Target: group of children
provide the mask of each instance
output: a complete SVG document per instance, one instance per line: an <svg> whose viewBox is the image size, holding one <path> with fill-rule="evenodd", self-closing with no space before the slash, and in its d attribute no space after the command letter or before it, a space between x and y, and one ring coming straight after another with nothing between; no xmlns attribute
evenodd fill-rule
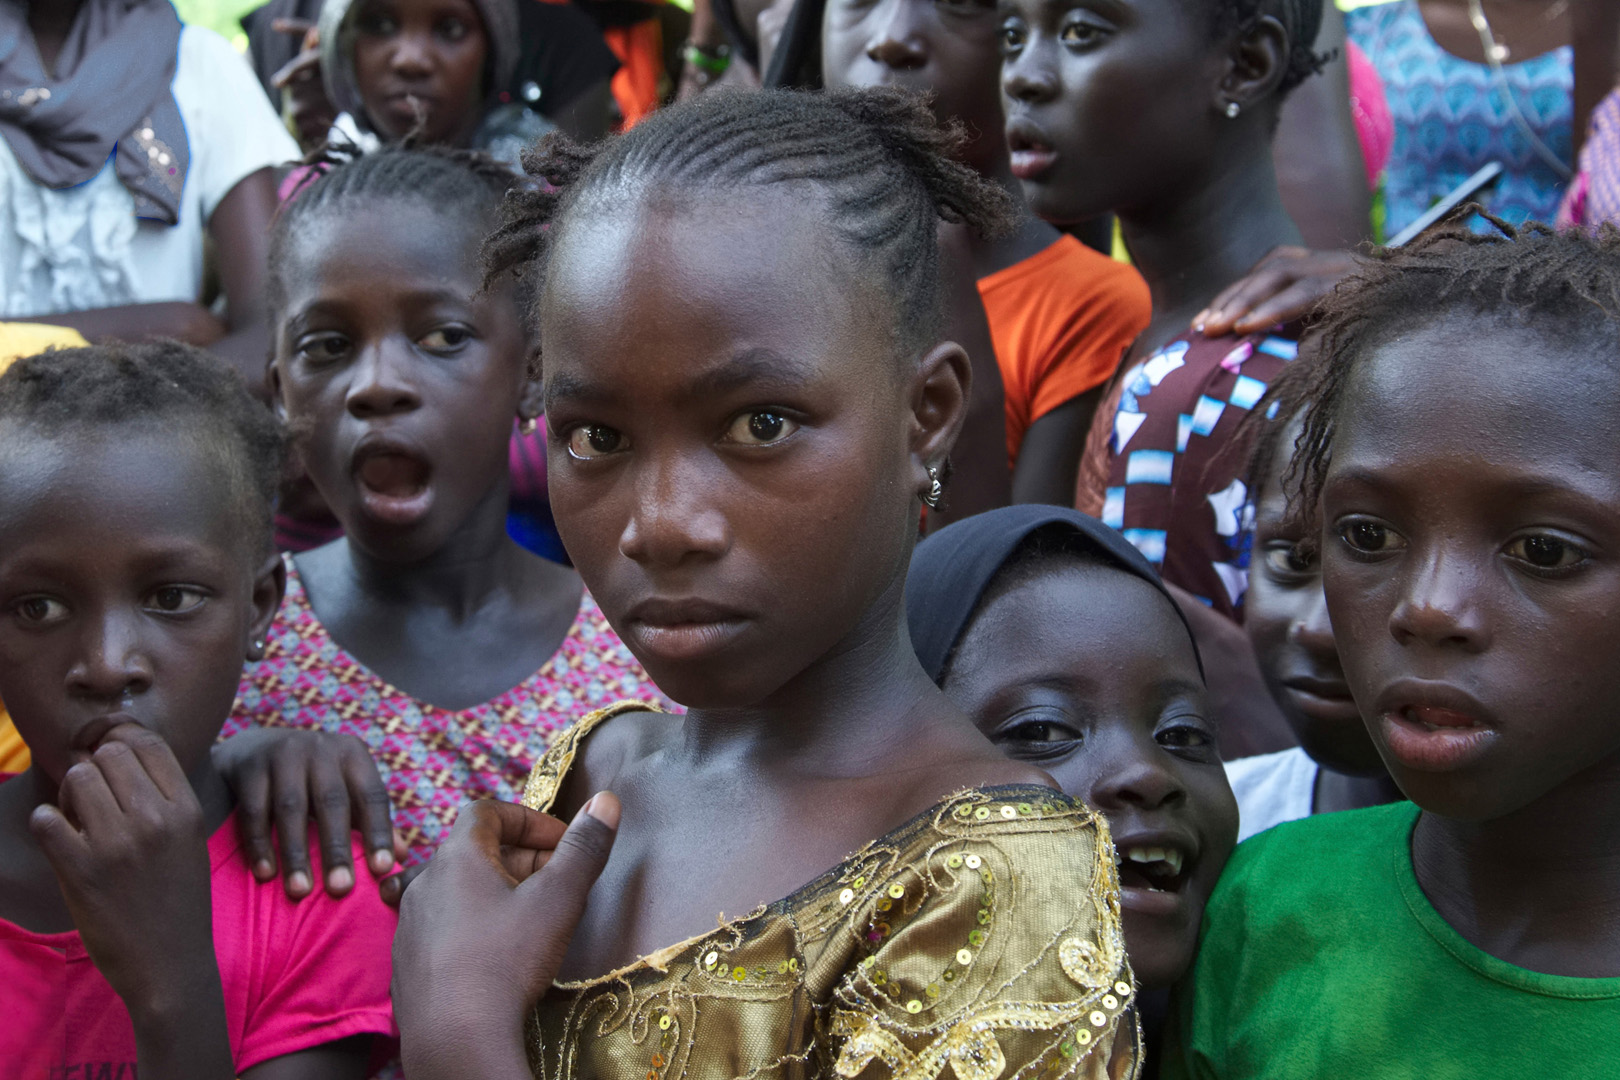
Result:
<svg viewBox="0 0 1620 1080"><path fill-rule="evenodd" d="M269 280L272 416L229 368L182 344L103 346L31 355L0 374L0 691L32 762L0 787L0 1076L446 1077L1123 1077L1610 1075L1620 1068L1620 700L1620 452L1606 433L1620 394L1620 234L1448 230L1369 260L1322 305L1320 337L1212 335L1219 296L1270 248L1299 241L1278 199L1268 140L1282 96L1316 65L1311 3L1009 2L999 14L1010 155L976 154L944 105L869 83L922 79L958 34L984 35L987 8L888 0L870 9L927 23L930 35L867 33L856 5L826 5L822 92L705 93L591 150L549 139L525 154L526 180L461 150L390 146L312 172L275 219ZM952 449L970 421L974 363L950 334L948 246L959 239L989 281L1059 244L1032 214L1060 224L1115 213L1153 300L1114 382L1062 384L1079 420L1043 429L1072 455L1098 515L1034 504L974 514L916 542L919 521L950 499ZM1268 693L1299 748L1226 764L1205 618L1240 608ZM550 507L571 567L530 554L508 530L513 427L544 427ZM278 555L272 521L289 447L344 534L323 547Z"/></svg>

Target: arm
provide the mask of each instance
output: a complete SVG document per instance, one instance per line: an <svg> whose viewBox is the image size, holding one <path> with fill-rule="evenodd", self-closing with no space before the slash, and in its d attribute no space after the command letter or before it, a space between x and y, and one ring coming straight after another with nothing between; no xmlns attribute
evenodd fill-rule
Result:
<svg viewBox="0 0 1620 1080"><path fill-rule="evenodd" d="M1576 4L1572 13L1575 43L1573 108L1575 151L1577 161L1588 130L1591 113L1616 84L1616 72L1620 65L1620 4L1609 2L1585 2Z"/></svg>
<svg viewBox="0 0 1620 1080"><path fill-rule="evenodd" d="M137 1070L144 1080L229 1080L236 1075L227 1030L222 985L213 943L210 864L204 815L191 786L166 743L152 731L128 723L112 730L90 758L75 765L64 775L56 806L41 804L31 815L30 830L55 871L65 901L88 955L130 1013L137 1050Z"/></svg>
<svg viewBox="0 0 1620 1080"><path fill-rule="evenodd" d="M1349 71L1345 51L1347 39L1344 18L1333 0L1324 0L1323 25L1315 46L1318 53L1336 53L1319 75L1305 80L1286 100L1273 144L1279 184L1286 208L1311 248L1352 247L1370 238L1372 194L1366 180L1366 167L1350 103Z"/></svg>
<svg viewBox="0 0 1620 1080"><path fill-rule="evenodd" d="M463 808L449 837L403 903L394 947L393 998L406 1074L414 1080L531 1080L522 1038L525 1015L549 988L563 960L591 888L608 859L619 819L619 803L610 793L595 796L566 828L556 819L514 804L480 801Z"/></svg>
<svg viewBox="0 0 1620 1080"><path fill-rule="evenodd" d="M350 836L351 821L359 825L371 872L378 878L388 874L395 864L390 804L385 786L365 744L353 736L295 729L253 727L214 746L213 763L237 798L237 817L249 865L260 882L273 880L277 871L276 849L271 841L272 817L280 849L280 866L288 896L296 900L308 895L313 886L308 847L308 820L313 811L320 840L326 892L335 897L347 894L355 884ZM405 884L397 876L383 880L383 897L396 904Z"/></svg>
<svg viewBox="0 0 1620 1080"><path fill-rule="evenodd" d="M1068 506L1072 504L1081 458L1102 391L1101 384L1075 397L1041 416L1030 425L1021 444L1013 476L1011 497L1013 503L1039 503Z"/></svg>

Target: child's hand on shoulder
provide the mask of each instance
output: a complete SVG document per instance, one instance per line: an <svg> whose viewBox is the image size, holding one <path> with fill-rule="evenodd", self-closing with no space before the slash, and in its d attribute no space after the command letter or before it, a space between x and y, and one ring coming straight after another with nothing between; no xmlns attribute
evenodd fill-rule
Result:
<svg viewBox="0 0 1620 1080"><path fill-rule="evenodd" d="M76 764L63 775L56 805L42 804L34 810L30 823L32 834L52 865L68 909L89 956L139 1024L144 1011L173 1012L195 991L219 993L212 933L210 862L205 817L186 775L163 737L137 724L114 727L89 759Z"/></svg>
<svg viewBox="0 0 1620 1080"><path fill-rule="evenodd" d="M483 800L462 807L452 831L403 900L393 955L393 1003L403 1040L402 1057L408 1074L418 1079L462 1075L526 1075L521 1037L524 1015L549 988L563 962L592 887L606 863L616 835L620 806L613 794L601 793L588 802L570 825L521 805Z"/></svg>

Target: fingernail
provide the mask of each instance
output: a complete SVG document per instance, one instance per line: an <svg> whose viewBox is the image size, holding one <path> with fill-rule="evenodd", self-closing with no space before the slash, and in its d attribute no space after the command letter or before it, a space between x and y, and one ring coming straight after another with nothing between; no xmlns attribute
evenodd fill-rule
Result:
<svg viewBox="0 0 1620 1080"><path fill-rule="evenodd" d="M593 796L582 808L582 812L610 828L616 830L620 816L620 806L617 799L606 792L600 792Z"/></svg>
<svg viewBox="0 0 1620 1080"><path fill-rule="evenodd" d="M347 867L340 866L330 871L327 876L328 889L340 892L345 892L352 888L354 883L353 872Z"/></svg>
<svg viewBox="0 0 1620 1080"><path fill-rule="evenodd" d="M287 892L299 896L307 894L311 887L311 881L309 875L302 871L297 871L288 876L286 884Z"/></svg>
<svg viewBox="0 0 1620 1080"><path fill-rule="evenodd" d="M379 849L371 854L369 863L374 874L381 875L388 873L394 867L394 856L390 851Z"/></svg>
<svg viewBox="0 0 1620 1080"><path fill-rule="evenodd" d="M275 873L275 866L270 860L262 859L254 863L253 868L254 875L261 881L267 881L273 878Z"/></svg>

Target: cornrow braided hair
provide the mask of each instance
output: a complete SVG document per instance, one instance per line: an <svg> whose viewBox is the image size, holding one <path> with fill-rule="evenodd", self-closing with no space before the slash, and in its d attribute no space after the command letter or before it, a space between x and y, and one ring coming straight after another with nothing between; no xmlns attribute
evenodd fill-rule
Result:
<svg viewBox="0 0 1620 1080"><path fill-rule="evenodd" d="M1311 76L1319 73L1333 55L1316 53L1314 45L1321 28L1323 7L1321 0L1212 0L1215 33L1218 37L1246 30L1263 16L1272 15L1280 21L1288 32L1291 47L1283 78L1276 91L1280 97L1287 94Z"/></svg>
<svg viewBox="0 0 1620 1080"><path fill-rule="evenodd" d="M1608 224L1596 232L1573 230L1558 232L1536 223L1517 229L1475 205L1462 206L1440 226L1405 248L1376 250L1361 271L1338 286L1325 302L1318 355L1304 370L1308 377L1299 390L1308 402L1289 477L1299 476L1303 509L1313 515L1331 462L1336 423L1358 365L1375 349L1402 333L1457 314L1500 325L1530 325L1564 341L1601 341L1600 355L1620 342L1620 231ZM1465 223L1476 213L1490 222L1497 232L1476 234Z"/></svg>
<svg viewBox="0 0 1620 1080"><path fill-rule="evenodd" d="M959 127L941 128L922 98L890 87L828 93L783 90L710 92L653 114L626 133L589 149L575 146L559 135L549 135L524 155L524 169L538 184L508 193L503 222L486 241L483 258L489 280L511 271L543 281L550 243L575 209L612 193L733 191L740 187L800 184L818 187L827 199L828 230L854 252L893 300L901 350L912 355L935 343L944 316L936 228L939 221L962 223L988 236L1008 229L1016 219L1011 195L951 158L964 137Z"/></svg>
<svg viewBox="0 0 1620 1080"><path fill-rule="evenodd" d="M280 273L289 246L313 224L334 213L391 200L412 200L443 214L465 214L478 222L478 229L469 235L480 235L498 213L502 197L520 181L506 165L487 154L435 145L414 145L409 140L364 153L350 143L329 143L315 149L300 162L298 179L272 224L269 291L272 311L285 307L286 289Z"/></svg>
<svg viewBox="0 0 1620 1080"><path fill-rule="evenodd" d="M78 429L97 432L133 424L157 425L181 438L204 438L222 449L219 458L228 462L234 487L266 550L272 545L272 510L283 474L286 450L285 433L271 412L250 394L240 376L226 364L200 349L170 340L141 344L116 343L51 351L17 360L0 378L0 427L23 426L49 433Z"/></svg>

